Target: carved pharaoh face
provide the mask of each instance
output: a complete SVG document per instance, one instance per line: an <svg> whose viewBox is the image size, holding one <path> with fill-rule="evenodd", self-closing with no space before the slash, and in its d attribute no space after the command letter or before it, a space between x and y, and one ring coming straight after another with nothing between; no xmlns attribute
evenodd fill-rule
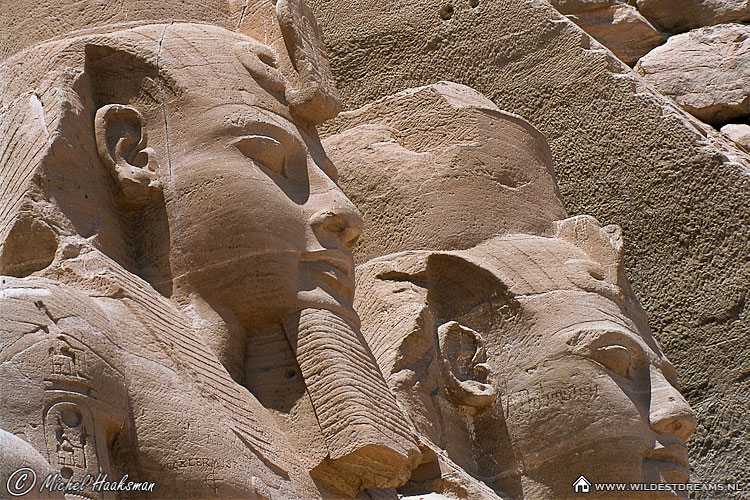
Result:
<svg viewBox="0 0 750 500"><path fill-rule="evenodd" d="M616 303L595 293L571 291L553 291L520 299L525 333L512 342L496 346L493 366L502 366L502 403L506 421L523 474L541 481L552 491L565 491L572 476L580 473L597 482L684 482L689 478L688 458L685 443L696 424L692 412L678 391L675 369L657 347L649 331L640 328L622 313ZM540 497L550 494L540 489Z"/></svg>
<svg viewBox="0 0 750 500"><path fill-rule="evenodd" d="M513 312L497 321L485 337L488 347L488 362L495 376L492 382L501 394L495 412L502 412L521 474L525 498L546 498L570 493L571 483L583 474L592 482L685 482L690 478L686 442L696 424L693 412L679 392L676 371L656 344L642 309L633 296L622 269L620 230L613 225L602 229L592 218L578 217L559 223L558 238L510 237L481 249L515 298Z"/></svg>
<svg viewBox="0 0 750 500"><path fill-rule="evenodd" d="M138 80L141 93L157 94L159 104L141 112L138 106L106 105L96 112L100 156L108 163L130 208L161 206L152 199L161 196L168 227L170 264L175 296L189 303L191 295L198 295L221 314L235 318L246 328L259 327L305 307L326 308L354 319L351 303L353 299L353 265L351 249L360 233L361 216L336 184L337 171L324 152L311 122L291 113L284 96L286 82L276 66L276 53L244 36L214 27L195 25L176 25L163 28L158 69L162 88L152 88ZM121 64L103 49L97 66ZM123 131L141 128L148 132L148 138L137 130L129 138Z"/></svg>
<svg viewBox="0 0 750 500"><path fill-rule="evenodd" d="M361 228L360 215L336 185L336 170L324 154L313 124L332 112L323 84L304 30L314 21L285 1L276 6L291 10L293 27L278 14L291 52L306 60L296 80L276 67L276 53L244 36L213 26L183 23L151 24L120 30L116 26L61 42L60 67L67 70L48 75L43 89L53 89L30 103L44 117L42 103L65 95L62 132L56 135L45 173L81 180L44 183L61 187L59 219L74 220L66 237L77 242L79 249L63 257L66 272L91 258L133 291L135 319L155 335L154 344L179 357L185 348L191 353L183 367L200 366L203 371L186 373L218 383L222 394L245 394L247 414L226 408L253 437L274 431L281 449L297 445L301 462L321 487L354 497L362 488L396 486L421 458L407 420L401 415L356 327L357 317L353 310L353 247ZM173 439L167 451L144 446L131 450L151 463L164 463L165 456L196 442L209 453L221 442L221 427L210 421ZM63 412L60 422L71 422L53 443L64 464L84 469L76 420ZM182 326L178 343L163 323L137 314L156 306ZM150 374L138 372L128 380L128 393L148 407L156 401L140 385ZM82 358L54 355L55 374L76 375ZM148 418L135 424L138 439L162 433ZM137 274L183 309L184 317L164 303ZM259 401L284 421L285 437L272 416L258 407ZM161 385L168 397L181 398L187 393ZM297 474L292 466L277 469L287 480ZM203 430L216 431L216 441L199 438ZM229 379L205 347L210 348L233 379ZM252 466L241 475L249 489L247 478L256 473ZM81 209L89 198L95 210ZM90 170L73 170L81 163Z"/></svg>
<svg viewBox="0 0 750 500"><path fill-rule="evenodd" d="M223 78L217 73L216 92L209 96L192 96L171 109L167 120L188 124L170 134L170 142L181 145L170 152L171 176L166 192L175 232L175 272L184 272L188 286L214 302L230 309L244 322L262 322L279 318L302 307L325 307L350 316L353 296L353 263L350 250L360 233L360 215L335 183L336 169L324 154L316 136L285 117L254 106L252 97L237 87L263 92L248 75L244 80Z"/></svg>
<svg viewBox="0 0 750 500"><path fill-rule="evenodd" d="M443 449L449 458L500 492L529 499L562 498L570 495L573 481L583 474L592 482L686 482L689 476L686 442L696 424L694 414L678 390L676 372L654 340L645 315L624 276L619 227L602 227L591 217L577 217L558 222L556 238L522 235L500 236L463 252L407 252L377 259L359 268L357 304L363 320L363 331L398 397L409 411L422 435ZM471 451L454 447L462 438ZM393 306L394 315L383 315L386 304ZM456 433L458 428L471 433L470 440ZM648 492L647 498L673 493Z"/></svg>

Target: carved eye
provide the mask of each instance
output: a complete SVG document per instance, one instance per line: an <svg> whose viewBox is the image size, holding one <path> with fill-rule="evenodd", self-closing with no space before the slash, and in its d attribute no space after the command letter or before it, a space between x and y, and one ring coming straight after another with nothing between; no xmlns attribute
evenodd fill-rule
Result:
<svg viewBox="0 0 750 500"><path fill-rule="evenodd" d="M257 165L261 167L272 171L286 178L288 175L286 167L286 151L283 145L278 141L271 137L263 135L252 135L242 137L233 143L236 148L244 155L250 159Z"/></svg>
<svg viewBox="0 0 750 500"><path fill-rule="evenodd" d="M593 350L592 357L605 367L619 375L627 378L629 374L631 362L631 355L629 349L621 345L608 345Z"/></svg>

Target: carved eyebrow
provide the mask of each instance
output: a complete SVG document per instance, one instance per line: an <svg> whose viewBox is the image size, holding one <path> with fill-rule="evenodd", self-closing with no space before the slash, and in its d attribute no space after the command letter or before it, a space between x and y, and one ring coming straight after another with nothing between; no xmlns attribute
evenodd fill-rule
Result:
<svg viewBox="0 0 750 500"><path fill-rule="evenodd" d="M646 351L640 343L622 330L621 327L614 326L610 327L603 325L597 325L587 329L582 329L582 335L577 335L577 340L573 345L582 348L588 348L592 350L611 345L621 345L627 348L637 357L644 360L648 359Z"/></svg>
<svg viewBox="0 0 750 500"><path fill-rule="evenodd" d="M244 130L250 133L255 134L259 128L267 127L279 130L285 135L294 136L287 130L287 126L295 128L288 118L273 111L247 103L243 104L230 102L212 105L207 111L218 113L222 113L216 109L228 108L223 114L223 125L228 128L241 131Z"/></svg>
<svg viewBox="0 0 750 500"><path fill-rule="evenodd" d="M280 144L286 151L286 155L289 159L295 155L305 155L306 148L302 140L284 128L273 123L256 119L251 119L239 124L232 121L226 123L227 127L233 136L239 137L264 136L271 138Z"/></svg>
<svg viewBox="0 0 750 500"><path fill-rule="evenodd" d="M225 121L226 127L237 134L254 135L266 135L275 138L280 137L284 139L298 141L300 140L283 127L262 118L252 118L246 117L228 116Z"/></svg>
<svg viewBox="0 0 750 500"><path fill-rule="evenodd" d="M236 111L227 115L224 121L224 125L231 130L234 135L240 136L245 135L250 136L265 135L278 141L282 146L292 149L288 154L303 153L307 154L308 148L303 139L290 132L284 127L273 122L281 120L286 121L284 118L261 109L253 109L260 117L251 117ZM317 165L334 183L338 183L339 173L337 168L324 152L323 161Z"/></svg>

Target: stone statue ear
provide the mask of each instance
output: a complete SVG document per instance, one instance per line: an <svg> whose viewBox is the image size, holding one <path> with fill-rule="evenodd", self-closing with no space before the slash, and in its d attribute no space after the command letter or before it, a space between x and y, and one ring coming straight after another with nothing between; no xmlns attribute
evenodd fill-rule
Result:
<svg viewBox="0 0 750 500"><path fill-rule="evenodd" d="M454 321L450 321L443 324L437 329L443 378L447 394L450 400L456 404L475 409L481 409L491 404L497 398L497 390L490 384L486 383L490 370L486 362L486 356L482 338L477 332Z"/></svg>
<svg viewBox="0 0 750 500"><path fill-rule="evenodd" d="M138 110L132 107L118 104L109 104L97 110L94 126L98 153L101 160L116 182L122 197L121 202L126 206L132 209L144 208L158 198L162 192L162 186L156 175L158 167L155 151L147 146L147 138L144 119Z"/></svg>

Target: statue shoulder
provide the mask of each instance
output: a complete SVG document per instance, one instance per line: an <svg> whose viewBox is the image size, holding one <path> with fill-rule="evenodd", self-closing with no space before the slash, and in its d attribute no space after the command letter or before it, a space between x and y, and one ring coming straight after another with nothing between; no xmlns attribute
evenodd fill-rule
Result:
<svg viewBox="0 0 750 500"><path fill-rule="evenodd" d="M40 492L35 487L39 479L53 473L54 469L43 455L23 439L0 428L0 476L3 480L0 484L0 493L5 499L14 496L22 496L27 499L35 500L43 498L64 499L63 493L55 491Z"/></svg>
<svg viewBox="0 0 750 500"><path fill-rule="evenodd" d="M106 313L93 298L71 287L49 279L36 277L16 278L4 276L0 278L0 378L3 382L3 404L0 408L0 428L27 442L44 456L55 469L63 465L78 475L90 468L87 464L104 464L106 460L106 441L126 423L127 401L126 380L122 373L122 356L115 337L116 329Z"/></svg>
<svg viewBox="0 0 750 500"><path fill-rule="evenodd" d="M108 313L96 299L70 286L47 278L35 277L18 278L1 276L0 284L0 363L19 362L27 350L48 349L48 356L38 356L35 361L44 372L45 359L49 374L62 374L60 367L56 367L55 355L59 355L60 349L70 354L71 363L77 350L88 351L89 355L99 359L108 366L102 368L104 373L119 371L116 367L121 334ZM92 367L83 359L75 359L76 367L65 368L70 374L85 378Z"/></svg>

